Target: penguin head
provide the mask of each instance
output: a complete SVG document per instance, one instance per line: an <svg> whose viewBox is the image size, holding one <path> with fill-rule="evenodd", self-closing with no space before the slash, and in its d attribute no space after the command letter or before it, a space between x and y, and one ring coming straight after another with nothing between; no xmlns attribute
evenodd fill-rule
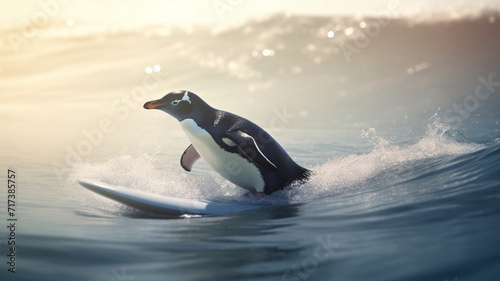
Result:
<svg viewBox="0 0 500 281"><path fill-rule="evenodd" d="M186 118L191 117L196 107L205 104L198 96L193 93L186 90L181 90L168 93L162 98L157 100L149 101L144 104L144 109L158 109L167 113L171 115L180 121Z"/></svg>

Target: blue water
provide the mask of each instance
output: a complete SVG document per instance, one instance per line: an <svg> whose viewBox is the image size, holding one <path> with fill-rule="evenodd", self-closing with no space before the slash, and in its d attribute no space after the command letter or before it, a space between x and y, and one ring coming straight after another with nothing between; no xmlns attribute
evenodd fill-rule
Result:
<svg viewBox="0 0 500 281"><path fill-rule="evenodd" d="M417 24L408 19L393 20L374 37L362 31L361 21L373 26L373 19L345 18L321 18L278 15L218 31L199 26L191 30L161 27L147 26L132 30L68 30L55 26L31 40L17 53L7 44L0 45L0 99L2 168L16 171L16 274L8 272L7 187L2 188L0 205L2 225L0 232L0 280L451 280L497 280L500 275L500 175L500 88L495 82L500 80L500 21L497 13L478 18ZM201 161L187 174L177 162L189 142L176 121L165 113L142 110L142 103L177 89L190 89L215 107L239 114L266 128L298 163L316 172L306 184L289 188L258 201L243 197L245 191L225 181ZM186 198L261 204L264 208L227 216L185 216L172 218L138 211L91 193L77 184L80 178L92 178L152 193ZM346 59L341 47L368 38L370 42Z"/></svg>

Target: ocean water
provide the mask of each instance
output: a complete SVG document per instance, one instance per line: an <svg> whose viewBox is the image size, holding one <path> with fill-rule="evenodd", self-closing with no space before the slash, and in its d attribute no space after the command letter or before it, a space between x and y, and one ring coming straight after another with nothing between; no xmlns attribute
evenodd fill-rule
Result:
<svg viewBox="0 0 500 281"><path fill-rule="evenodd" d="M418 22L405 18L314 17L279 14L227 27L153 25L126 27L53 24L31 33L22 29L2 30L0 49L0 108L2 171L0 247L1 257L0 280L443 280L497 280L500 276L500 131L500 13L491 13L476 17ZM298 163L316 172L306 184L286 189L258 201L243 197L244 191L219 177L201 160L190 173L184 172L177 161L189 142L175 119L161 112L144 110L141 104L178 89L192 90L213 106L246 117L268 130ZM198 216L166 217L137 211L91 193L76 183L81 178L91 178L152 193L180 197L265 205L262 209L226 216ZM7 176L15 174L15 188L8 188ZM14 266L16 273L7 271Z"/></svg>

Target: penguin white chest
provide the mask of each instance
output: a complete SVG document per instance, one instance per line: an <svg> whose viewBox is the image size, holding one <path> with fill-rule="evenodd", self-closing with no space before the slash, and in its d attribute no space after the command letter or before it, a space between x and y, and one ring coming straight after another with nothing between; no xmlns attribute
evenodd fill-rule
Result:
<svg viewBox="0 0 500 281"><path fill-rule="evenodd" d="M193 145L204 160L215 170L226 179L239 186L246 189L254 189L258 192L263 192L264 190L265 183L259 170L253 163L251 163L238 154L229 152L223 149L215 142L213 137L204 129L198 126L193 119L186 119L180 122L181 126Z"/></svg>

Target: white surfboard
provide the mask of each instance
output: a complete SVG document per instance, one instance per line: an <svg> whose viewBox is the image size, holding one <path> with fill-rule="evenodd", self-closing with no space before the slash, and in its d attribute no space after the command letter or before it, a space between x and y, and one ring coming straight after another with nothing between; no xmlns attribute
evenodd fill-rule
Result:
<svg viewBox="0 0 500 281"><path fill-rule="evenodd" d="M80 185L96 193L113 200L143 211L168 215L198 214L201 215L225 215L265 207L265 205L248 205L233 203L213 202L209 201L186 199L163 196L151 194L124 187L113 185L91 180L79 180Z"/></svg>

